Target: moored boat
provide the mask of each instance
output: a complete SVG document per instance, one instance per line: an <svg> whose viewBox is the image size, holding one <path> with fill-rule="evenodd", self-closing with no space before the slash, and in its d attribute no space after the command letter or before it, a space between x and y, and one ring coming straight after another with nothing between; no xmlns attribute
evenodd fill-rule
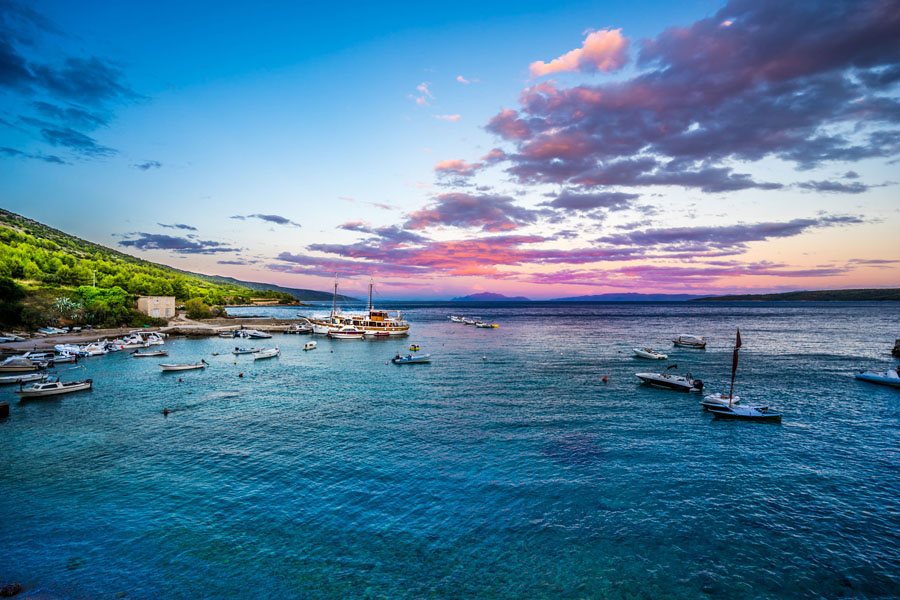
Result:
<svg viewBox="0 0 900 600"><path fill-rule="evenodd" d="M22 399L51 396L59 395L92 389L92 379L87 379L82 381L66 382L61 382L58 377L48 377L47 381L33 384L27 387L23 387L15 391Z"/></svg>
<svg viewBox="0 0 900 600"><path fill-rule="evenodd" d="M138 351L132 352L132 357L136 358L140 358L160 356L168 356L168 350L149 350L144 352Z"/></svg>
<svg viewBox="0 0 900 600"><path fill-rule="evenodd" d="M0 376L0 384L19 384L37 381L45 381L49 376L45 373L25 373L27 374L4 376Z"/></svg>
<svg viewBox="0 0 900 600"><path fill-rule="evenodd" d="M256 347L251 348L235 347L231 354L238 355L254 354L264 349L262 348L254 348Z"/></svg>
<svg viewBox="0 0 900 600"><path fill-rule="evenodd" d="M703 388L703 384L702 380L694 379L690 373L683 376L673 373L668 373L668 370L677 369L677 365L672 365L663 373L636 373L636 376L645 384L657 387L679 391L690 392L700 392Z"/></svg>
<svg viewBox="0 0 900 600"><path fill-rule="evenodd" d="M206 361L201 359L201 361L196 363L161 363L159 365L164 372L173 371L180 371L200 369L204 368L209 365Z"/></svg>
<svg viewBox="0 0 900 600"><path fill-rule="evenodd" d="M391 362L395 364L422 364L430 362L430 355L414 355L410 354L406 356L402 356L398 353L395 357L391 359Z"/></svg>
<svg viewBox="0 0 900 600"><path fill-rule="evenodd" d="M32 360L28 352L27 354L16 356L10 356L0 363L0 373L25 373L37 371L45 368L49 365L46 361Z"/></svg>
<svg viewBox="0 0 900 600"><path fill-rule="evenodd" d="M317 346L317 342L313 341L308 342L303 345L302 350L307 351L315 349Z"/></svg>
<svg viewBox="0 0 900 600"><path fill-rule="evenodd" d="M351 326L369 335L373 335L377 332L385 332L389 335L394 336L408 335L410 324L403 320L401 312L378 309L373 308L373 295L374 283L370 281L367 308L366 314L343 314L338 311L337 302L337 280L335 280L333 302L331 312L327 318L317 318L308 316L298 315L310 324L315 334L328 334L337 331L346 326Z"/></svg>
<svg viewBox="0 0 900 600"><path fill-rule="evenodd" d="M244 330L249 338L256 339L268 339L272 338L272 335L268 333L253 329L247 329L249 330Z"/></svg>
<svg viewBox="0 0 900 600"><path fill-rule="evenodd" d="M253 355L254 360L272 358L276 357L280 355L280 351L278 347L270 349L262 349L255 353Z"/></svg>
<svg viewBox="0 0 900 600"><path fill-rule="evenodd" d="M474 324L478 328L483 328L487 329L498 328L499 326L500 325L484 322L479 321Z"/></svg>
<svg viewBox="0 0 900 600"><path fill-rule="evenodd" d="M633 349L635 356L643 358L650 359L664 360L668 358L668 356L660 351L654 350L650 348L635 348Z"/></svg>
<svg viewBox="0 0 900 600"><path fill-rule="evenodd" d="M886 371L880 372L870 370L868 371L860 371L854 374L855 379L877 384L900 388L900 365L895 369L890 369Z"/></svg>
<svg viewBox="0 0 900 600"><path fill-rule="evenodd" d="M305 323L303 324L295 324L283 330L283 334L292 334L297 335L312 334L312 328L309 324Z"/></svg>
<svg viewBox="0 0 900 600"><path fill-rule="evenodd" d="M673 340L673 344L678 347L701 349L705 349L707 344L706 338L699 336L681 334Z"/></svg>
<svg viewBox="0 0 900 600"><path fill-rule="evenodd" d="M328 332L328 337L334 339L362 339L366 336L366 331L355 327L351 325L344 325L340 329Z"/></svg>
<svg viewBox="0 0 900 600"><path fill-rule="evenodd" d="M771 422L780 423L782 419L782 413L768 410L768 408L762 408L754 406L745 406L735 405L729 406L725 405L720 407L713 407L706 409L718 419L747 420L761 422Z"/></svg>

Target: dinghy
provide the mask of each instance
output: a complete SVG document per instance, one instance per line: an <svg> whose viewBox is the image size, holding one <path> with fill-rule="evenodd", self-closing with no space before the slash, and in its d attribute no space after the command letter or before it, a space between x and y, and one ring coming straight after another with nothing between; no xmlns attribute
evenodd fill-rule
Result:
<svg viewBox="0 0 900 600"><path fill-rule="evenodd" d="M635 348L633 349L635 356L643 358L650 359L664 360L668 358L667 355L659 351L654 350L650 348Z"/></svg>
<svg viewBox="0 0 900 600"><path fill-rule="evenodd" d="M477 328L497 328L500 326L498 325L479 321L479 322L474 323Z"/></svg>
<svg viewBox="0 0 900 600"><path fill-rule="evenodd" d="M412 355L402 356L398 353L395 357L391 359L391 362L398 365L403 364L421 364L430 362L430 355Z"/></svg>
<svg viewBox="0 0 900 600"><path fill-rule="evenodd" d="M860 371L854 374L856 379L882 385L900 388L900 366L896 369L892 369L882 372L870 371Z"/></svg>
<svg viewBox="0 0 900 600"><path fill-rule="evenodd" d="M151 350L149 351L143 351L145 352L136 351L132 353L132 358L140 358L160 356L168 356L168 350Z"/></svg>
<svg viewBox="0 0 900 600"><path fill-rule="evenodd" d="M237 355L254 354L264 349L261 348L251 348L235 347L231 354Z"/></svg>
<svg viewBox="0 0 900 600"><path fill-rule="evenodd" d="M707 344L706 338L698 336L681 334L673 340L673 344L678 347L692 348L697 349L705 349Z"/></svg>
<svg viewBox="0 0 900 600"><path fill-rule="evenodd" d="M206 361L201 359L201 361L196 363L161 363L159 365L164 372L171 371L182 371L200 369L204 368L209 365Z"/></svg>
<svg viewBox="0 0 900 600"><path fill-rule="evenodd" d="M280 355L280 351L278 347L270 349L262 349L255 353L253 355L254 360L272 358L276 357Z"/></svg>
<svg viewBox="0 0 900 600"><path fill-rule="evenodd" d="M42 397L59 395L92 389L92 379L87 379L83 381L78 381L62 383L58 377L50 377L47 381L39 383L33 383L31 386L23 387L15 392L20 395L22 400L30 398Z"/></svg>
<svg viewBox="0 0 900 600"><path fill-rule="evenodd" d="M317 342L313 341L308 341L310 342L305 343L302 349L305 351L314 350L317 346Z"/></svg>

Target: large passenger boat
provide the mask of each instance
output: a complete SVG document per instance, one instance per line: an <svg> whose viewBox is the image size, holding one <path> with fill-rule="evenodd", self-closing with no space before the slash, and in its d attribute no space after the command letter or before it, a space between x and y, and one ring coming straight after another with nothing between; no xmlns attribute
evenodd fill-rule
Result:
<svg viewBox="0 0 900 600"><path fill-rule="evenodd" d="M343 314L338 310L337 301L337 291L338 285L336 279L334 287L334 298L332 308L328 317L318 318L299 315L312 325L314 334L327 334L339 331L342 327L352 326L365 332L366 335L384 335L397 336L408 335L410 326L408 322L404 321L401 312L373 308L373 294L374 282L370 281L367 308L366 314Z"/></svg>

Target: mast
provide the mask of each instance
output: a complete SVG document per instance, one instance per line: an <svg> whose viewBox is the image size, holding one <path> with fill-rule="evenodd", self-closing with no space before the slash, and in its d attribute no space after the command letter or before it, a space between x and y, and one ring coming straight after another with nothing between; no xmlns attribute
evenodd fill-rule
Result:
<svg viewBox="0 0 900 600"><path fill-rule="evenodd" d="M738 328L736 336L736 341L733 354L733 360L731 381L731 385L728 398L729 398L729 407L732 407L733 391L736 372L738 364L739 350L741 346L741 339L739 330Z"/></svg>
<svg viewBox="0 0 900 600"><path fill-rule="evenodd" d="M373 305L373 292L374 282L373 278L370 278L369 290L368 297L368 305L367 312L371 312Z"/></svg>
<svg viewBox="0 0 900 600"><path fill-rule="evenodd" d="M331 322L334 323L334 318L336 311L337 294L338 284L337 273L335 273L334 291L333 302L331 313Z"/></svg>

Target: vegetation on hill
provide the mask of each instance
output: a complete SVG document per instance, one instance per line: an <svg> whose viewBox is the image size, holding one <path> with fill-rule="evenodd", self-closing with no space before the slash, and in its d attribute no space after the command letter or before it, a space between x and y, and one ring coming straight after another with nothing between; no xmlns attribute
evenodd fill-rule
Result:
<svg viewBox="0 0 900 600"><path fill-rule="evenodd" d="M0 209L0 287L7 291L0 302L0 325L7 327L21 326L34 327L64 323L90 324L97 326L121 325L138 326L153 320L134 310L134 297L141 295L175 296L179 302L198 297L207 306L221 306L225 304L247 303L250 298L268 298L291 302L295 297L285 292L256 290L234 284L216 283L122 253L69 235L31 220Z"/></svg>
<svg viewBox="0 0 900 600"><path fill-rule="evenodd" d="M803 291L769 294L754 294L721 296L698 298L691 301L822 301L900 301L900 288L892 289L857 289L835 290Z"/></svg>

